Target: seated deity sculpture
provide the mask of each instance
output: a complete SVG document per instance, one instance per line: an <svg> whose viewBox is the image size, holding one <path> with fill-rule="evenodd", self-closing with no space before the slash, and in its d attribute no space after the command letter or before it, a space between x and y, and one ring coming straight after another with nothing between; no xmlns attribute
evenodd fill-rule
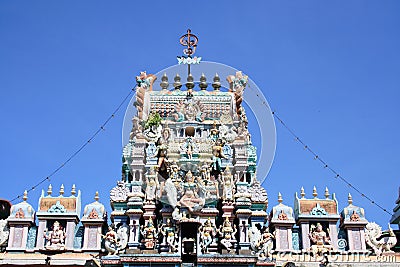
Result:
<svg viewBox="0 0 400 267"><path fill-rule="evenodd" d="M216 235L216 228L211 221L209 217L202 225L199 230L200 232L200 242L201 249L203 254L208 253L208 249Z"/></svg>
<svg viewBox="0 0 400 267"><path fill-rule="evenodd" d="M185 177L186 181L182 186L183 186L183 191L184 191L183 195L179 201L179 203L182 207L186 207L191 212L199 210L204 206L205 202L205 200L199 197L197 192L199 188L197 183L195 182L193 174L192 174L190 170L186 175Z"/></svg>
<svg viewBox="0 0 400 267"><path fill-rule="evenodd" d="M45 233L45 237L47 241L46 248L46 249L53 250L61 250L65 249L65 241L66 235L65 237L65 232L62 228L62 227L58 221L53 222L52 230L48 234L46 230Z"/></svg>
<svg viewBox="0 0 400 267"><path fill-rule="evenodd" d="M157 231L154 225L152 218L150 217L146 225L141 227L141 233L143 237L142 242L144 245L146 249L154 249L156 244L157 236Z"/></svg>
<svg viewBox="0 0 400 267"><path fill-rule="evenodd" d="M331 245L331 241L329 237L325 232L323 229L322 225L318 222L315 227L313 224L311 227L311 232L309 233L309 237L313 244L310 248L311 252L315 255L321 255L319 256L326 254L329 250L333 250L333 246Z"/></svg>
<svg viewBox="0 0 400 267"><path fill-rule="evenodd" d="M227 216L223 224L223 226L222 224L218 230L219 235L223 238L220 241L221 245L230 253L232 249L233 245L236 241L234 238L235 235L237 231L235 224L232 228L232 226Z"/></svg>
<svg viewBox="0 0 400 267"><path fill-rule="evenodd" d="M164 237L164 238L163 242L167 244L169 249L169 252L176 252L178 251L177 246L177 239L178 237L176 231L175 233L175 228L172 223L171 221L172 220L168 218L166 221L166 223L162 224L161 228L159 229L159 233L161 233Z"/></svg>

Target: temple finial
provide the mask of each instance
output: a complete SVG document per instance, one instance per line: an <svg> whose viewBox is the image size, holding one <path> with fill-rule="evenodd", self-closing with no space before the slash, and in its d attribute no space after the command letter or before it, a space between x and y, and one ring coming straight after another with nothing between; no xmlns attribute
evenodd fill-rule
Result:
<svg viewBox="0 0 400 267"><path fill-rule="evenodd" d="M59 194L61 195L59 196L63 196L64 192L64 185L62 184L60 188Z"/></svg>
<svg viewBox="0 0 400 267"><path fill-rule="evenodd" d="M164 73L161 79L160 87L161 85L162 90L167 90L169 85L168 81L168 77L166 73Z"/></svg>
<svg viewBox="0 0 400 267"><path fill-rule="evenodd" d="M48 196L51 196L52 192L52 186L53 185L49 184L47 192Z"/></svg>
<svg viewBox="0 0 400 267"><path fill-rule="evenodd" d="M99 199L99 193L100 192L96 191L94 199L96 200L94 201L98 201Z"/></svg>
<svg viewBox="0 0 400 267"><path fill-rule="evenodd" d="M208 86L206 77L204 73L203 72L200 78L200 82L199 86L201 89L202 90L206 90Z"/></svg>
<svg viewBox="0 0 400 267"><path fill-rule="evenodd" d="M351 195L349 192L348 197L348 203L350 206L353 202L353 200Z"/></svg>
<svg viewBox="0 0 400 267"><path fill-rule="evenodd" d="M282 203L283 201L283 199L281 194L279 191L278 196L278 203Z"/></svg>
<svg viewBox="0 0 400 267"><path fill-rule="evenodd" d="M174 85L175 90L180 90L181 86L182 88L181 78L179 74L175 74L177 75L174 78L174 82L173 87Z"/></svg>
<svg viewBox="0 0 400 267"><path fill-rule="evenodd" d="M301 187L301 193L300 191L301 198L305 198L305 192L304 187Z"/></svg>
<svg viewBox="0 0 400 267"><path fill-rule="evenodd" d="M76 193L76 187L74 183L72 186L71 192L71 196L72 194L74 196Z"/></svg>
<svg viewBox="0 0 400 267"><path fill-rule="evenodd" d="M187 78L186 86L188 90L189 90L193 89L195 85L194 83L194 79L191 73L190 72Z"/></svg>
<svg viewBox="0 0 400 267"><path fill-rule="evenodd" d="M325 194L324 195L327 200L330 196L328 188L326 186L325 190Z"/></svg>
<svg viewBox="0 0 400 267"><path fill-rule="evenodd" d="M212 88L213 86L214 90L219 90L221 86L220 79L220 77L219 77L218 73L216 73L213 79Z"/></svg>
<svg viewBox="0 0 400 267"><path fill-rule="evenodd" d="M25 190L23 196L23 200L26 202L28 198L28 194L27 190Z"/></svg>
<svg viewBox="0 0 400 267"><path fill-rule="evenodd" d="M314 198L317 198L318 195L316 187L314 186L312 195L313 195Z"/></svg>

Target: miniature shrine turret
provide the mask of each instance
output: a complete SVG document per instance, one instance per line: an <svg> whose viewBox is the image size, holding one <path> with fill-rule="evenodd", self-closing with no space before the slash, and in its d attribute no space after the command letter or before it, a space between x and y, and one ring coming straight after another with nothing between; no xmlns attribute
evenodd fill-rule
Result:
<svg viewBox="0 0 400 267"><path fill-rule="evenodd" d="M107 213L105 209L104 205L99 202L99 194L100 193L96 192L95 197L95 201L85 206L82 219L81 219L84 229L83 247L82 248L83 251L101 251L101 243L102 239L101 237L103 230L107 224Z"/></svg>
<svg viewBox="0 0 400 267"><path fill-rule="evenodd" d="M36 215L39 222L37 233L36 250L73 250L74 248L75 231L77 225L80 220L81 204L81 193L79 189L77 193L75 186L72 187L70 196L64 196L64 185L61 185L58 196L52 196L52 187L50 184L46 195L44 194L44 190L42 190L42 194L39 200L39 206Z"/></svg>
<svg viewBox="0 0 400 267"><path fill-rule="evenodd" d="M314 186L312 195L314 197L309 199L305 198L305 193L303 187L301 191L301 198L299 198L296 191L294 207L296 224L300 226L302 245L302 249L305 251L314 251L319 249L322 251L337 250L337 240L338 232L336 224L340 217L338 210L338 203L333 192L331 199L327 187L325 190L324 198L318 198L317 188Z"/></svg>
<svg viewBox="0 0 400 267"><path fill-rule="evenodd" d="M348 197L348 206L344 208L340 215L340 228L345 231L347 240L348 250L352 252L357 251L366 251L366 246L364 233L364 229L368 222L365 217L364 209L353 205L353 200L351 195L349 192Z"/></svg>
<svg viewBox="0 0 400 267"><path fill-rule="evenodd" d="M279 204L273 207L270 215L269 222L269 226L271 231L275 232L276 241L276 245L275 250L278 251L293 251L292 236L292 229L295 222L294 216L292 208L283 204L283 199L281 194L279 191L278 198L278 202Z"/></svg>
<svg viewBox="0 0 400 267"><path fill-rule="evenodd" d="M31 227L35 225L35 211L31 205L27 203L28 195L26 190L23 196L23 201L11 207L10 215L7 220L9 227L9 239L7 249L7 251L23 251L27 250L32 249L32 242L29 242L29 232Z"/></svg>

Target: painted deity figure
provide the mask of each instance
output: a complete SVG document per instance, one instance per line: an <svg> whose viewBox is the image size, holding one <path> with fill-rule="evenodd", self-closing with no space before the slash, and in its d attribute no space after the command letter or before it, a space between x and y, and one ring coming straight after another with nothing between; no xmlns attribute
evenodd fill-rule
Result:
<svg viewBox="0 0 400 267"><path fill-rule="evenodd" d="M154 201L156 198L156 192L159 186L157 176L154 170L154 169L150 168L150 173L145 175L146 179L146 186L145 197L147 201Z"/></svg>
<svg viewBox="0 0 400 267"><path fill-rule="evenodd" d="M179 167L176 162L177 161L173 161L169 168L169 176L174 184L177 186L182 182L182 180L179 174Z"/></svg>
<svg viewBox="0 0 400 267"><path fill-rule="evenodd" d="M174 109L174 113L171 115L173 116L175 121L179 122L183 121L185 117L184 115L185 109L185 105L183 101L182 100L175 104Z"/></svg>
<svg viewBox="0 0 400 267"><path fill-rule="evenodd" d="M221 245L230 253L232 249L233 245L236 241L234 238L235 235L237 231L235 224L232 228L232 226L228 218L227 216L223 224L219 227L218 231L219 235L223 238L220 241Z"/></svg>
<svg viewBox="0 0 400 267"><path fill-rule="evenodd" d="M260 247L259 258L262 259L272 259L273 246L273 242L275 238L274 234L270 233L268 228L266 228L264 232L262 234L261 239L258 244L259 249Z"/></svg>
<svg viewBox="0 0 400 267"><path fill-rule="evenodd" d="M145 248L150 249L154 249L156 244L157 236L157 231L154 225L152 218L150 217L147 222L145 226L142 225L141 229L141 233L143 237L142 242L143 243L144 243Z"/></svg>
<svg viewBox="0 0 400 267"><path fill-rule="evenodd" d="M159 149L158 154L157 169L160 174L167 173L168 166L167 151L166 145L161 145Z"/></svg>
<svg viewBox="0 0 400 267"><path fill-rule="evenodd" d="M159 233L161 233L164 237L165 239L163 240L165 241L169 248L169 252L176 252L178 251L177 246L177 241L176 241L178 237L174 227L171 221L172 220L168 218L166 221L166 223L162 224L161 228L159 229Z"/></svg>
<svg viewBox="0 0 400 267"><path fill-rule="evenodd" d="M216 228L213 224L210 218L208 218L202 225L199 229L200 233L200 242L201 249L203 254L208 253L208 249L216 235Z"/></svg>
<svg viewBox="0 0 400 267"><path fill-rule="evenodd" d="M216 122L214 121L213 127L210 131L210 133L209 138L215 142L218 140L219 136L219 131L216 126Z"/></svg>
<svg viewBox="0 0 400 267"><path fill-rule="evenodd" d="M108 228L108 232L103 237L105 240L105 245L106 249L109 253L110 254L116 254L118 251L118 241L117 234L110 225Z"/></svg>
<svg viewBox="0 0 400 267"><path fill-rule="evenodd" d="M187 182L183 183L183 187L184 193L179 202L179 203L182 207L186 207L191 212L201 209L203 207L205 203L204 199L201 199L198 195L198 189L199 189L198 185L195 181L195 180L193 175L190 170L186 175L185 177Z"/></svg>
<svg viewBox="0 0 400 267"><path fill-rule="evenodd" d="M212 170L220 172L221 171L222 163L222 158L225 158L226 160L226 157L223 152L223 143L222 139L217 139L216 143L215 144L212 148L213 160L212 166Z"/></svg>
<svg viewBox="0 0 400 267"><path fill-rule="evenodd" d="M325 254L330 250L333 250L333 246L331 245L331 241L329 237L325 232L323 229L322 225L318 222L315 227L313 224L311 227L311 232L309 233L309 237L313 244L310 249L313 254L321 256Z"/></svg>
<svg viewBox="0 0 400 267"><path fill-rule="evenodd" d="M48 242L47 241L46 249L55 250L60 250L65 249L65 241L66 235L65 237L65 232L62 228L62 227L58 221L54 221L52 228L52 232L51 230L47 235L47 231L45 231L45 238L46 238Z"/></svg>
<svg viewBox="0 0 400 267"><path fill-rule="evenodd" d="M234 179L232 174L230 172L229 167L226 167L226 168L223 174L222 175L222 179L219 177L218 179L222 187L223 196L222 194L222 196L224 201L229 201L227 202L233 201L233 197L235 192L235 182L236 184L238 178L237 177Z"/></svg>

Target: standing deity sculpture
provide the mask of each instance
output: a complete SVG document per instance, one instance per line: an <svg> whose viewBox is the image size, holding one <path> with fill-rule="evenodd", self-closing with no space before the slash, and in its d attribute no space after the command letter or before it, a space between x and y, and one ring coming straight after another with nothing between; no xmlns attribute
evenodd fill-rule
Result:
<svg viewBox="0 0 400 267"><path fill-rule="evenodd" d="M234 180L234 178L232 174L230 172L229 167L226 167L226 168L222 175L222 180L220 176L218 179L218 180L222 187L222 192L223 192L222 196L223 200L229 202L233 201L233 197L235 192L235 185L237 181L238 178L236 176Z"/></svg>
<svg viewBox="0 0 400 267"><path fill-rule="evenodd" d="M141 227L142 241L143 244L146 249L154 249L156 244L157 238L158 237L157 230L154 225L153 220L150 216L145 226L142 225Z"/></svg>
<svg viewBox="0 0 400 267"><path fill-rule="evenodd" d="M146 184L145 199L148 201L154 201L156 198L156 194L157 190L159 187L157 176L154 169L152 168L151 168L148 174L145 175L146 179Z"/></svg>
<svg viewBox="0 0 400 267"><path fill-rule="evenodd" d="M243 100L243 96L244 90L247 84L248 79L248 75L243 75L241 71L237 71L235 75L236 76L230 75L226 78L230 85L230 90L234 93L235 97L236 106L237 114L239 115L243 112L243 108L241 104Z"/></svg>
<svg viewBox="0 0 400 267"><path fill-rule="evenodd" d="M209 218L200 226L199 230L200 234L200 243L201 249L203 254L208 253L208 249L209 247L212 243L216 235L217 228L216 230L216 228L213 224L210 218Z"/></svg>
<svg viewBox="0 0 400 267"><path fill-rule="evenodd" d="M58 221L53 222L52 230L48 233L46 229L44 235L47 241L45 248L51 250L61 250L65 249L65 239L66 237L65 230L62 229L62 227Z"/></svg>
<svg viewBox="0 0 400 267"><path fill-rule="evenodd" d="M223 144L224 146L222 139L217 139L216 143L215 144L212 148L213 160L212 166L212 170L215 171L220 172L222 168L222 158L226 158L226 157L223 152Z"/></svg>
<svg viewBox="0 0 400 267"><path fill-rule="evenodd" d="M178 237L175 227L174 227L170 218L169 217L166 221L166 223L162 224L159 230L159 233L163 235L164 238L163 243L168 245L169 252L176 252L178 251L177 247L178 247L177 241Z"/></svg>
<svg viewBox="0 0 400 267"><path fill-rule="evenodd" d="M228 217L227 216L224 222L222 226L221 224L218 230L217 230L221 238L220 242L223 247L224 248L230 253L234 244L236 241L234 238L237 231L236 227L234 224L232 228L231 222L230 222Z"/></svg>

